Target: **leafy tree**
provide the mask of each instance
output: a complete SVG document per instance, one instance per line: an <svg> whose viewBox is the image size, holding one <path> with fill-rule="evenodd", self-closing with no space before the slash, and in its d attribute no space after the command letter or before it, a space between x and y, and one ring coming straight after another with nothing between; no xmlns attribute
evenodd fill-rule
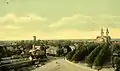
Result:
<svg viewBox="0 0 120 71"><path fill-rule="evenodd" d="M59 49L55 52L57 52L57 55L58 57L63 55L63 49Z"/></svg>
<svg viewBox="0 0 120 71"><path fill-rule="evenodd" d="M85 57L87 52L86 47L82 46L84 47L79 47L81 48L77 49L71 60L73 61L77 61L76 62L84 60Z"/></svg>
<svg viewBox="0 0 120 71"><path fill-rule="evenodd" d="M108 58L110 55L109 45L107 43L105 44L104 45L102 49L101 49L95 60L93 64L95 66L103 66L103 65L106 61L107 59L108 61Z"/></svg>
<svg viewBox="0 0 120 71"><path fill-rule="evenodd" d="M97 46L87 57L85 61L87 63L90 65L92 65L96 57L99 53L99 52L101 49L103 45L99 45L101 46Z"/></svg>
<svg viewBox="0 0 120 71"><path fill-rule="evenodd" d="M71 60L71 59L75 52L75 48L74 50L69 52L66 56L67 60Z"/></svg>
<svg viewBox="0 0 120 71"><path fill-rule="evenodd" d="M120 57L116 57L115 60L116 68L120 67Z"/></svg>
<svg viewBox="0 0 120 71"><path fill-rule="evenodd" d="M70 47L68 46L70 45L66 45L63 47L67 49L67 53L70 53L68 52L72 51Z"/></svg>
<svg viewBox="0 0 120 71"><path fill-rule="evenodd" d="M96 43L90 43L86 45L88 46L87 47L88 55L99 45Z"/></svg>
<svg viewBox="0 0 120 71"><path fill-rule="evenodd" d="M120 44L113 44L114 49L113 47L113 49L115 53L120 54Z"/></svg>
<svg viewBox="0 0 120 71"><path fill-rule="evenodd" d="M0 46L0 61L3 56L4 51L2 46Z"/></svg>
<svg viewBox="0 0 120 71"><path fill-rule="evenodd" d="M38 45L39 47L41 40L37 40L35 44L36 45Z"/></svg>

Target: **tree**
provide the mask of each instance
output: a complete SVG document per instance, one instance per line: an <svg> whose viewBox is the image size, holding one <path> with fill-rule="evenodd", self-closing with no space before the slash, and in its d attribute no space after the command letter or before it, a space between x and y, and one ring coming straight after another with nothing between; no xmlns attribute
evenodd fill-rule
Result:
<svg viewBox="0 0 120 71"><path fill-rule="evenodd" d="M115 60L116 68L120 67L120 57L116 57Z"/></svg>
<svg viewBox="0 0 120 71"><path fill-rule="evenodd" d="M87 46L88 55L99 45L96 43L89 43Z"/></svg>
<svg viewBox="0 0 120 71"><path fill-rule="evenodd" d="M2 46L0 46L0 61L1 59L2 58L4 54L4 50Z"/></svg>
<svg viewBox="0 0 120 71"><path fill-rule="evenodd" d="M87 57L85 61L87 63L91 66L93 63L96 57L99 53L99 52L101 49L103 45L99 45L101 46L97 46Z"/></svg>
<svg viewBox="0 0 120 71"><path fill-rule="evenodd" d="M103 65L108 59L110 55L110 53L109 44L105 43L107 44L104 44L103 48L101 49L95 60L93 64L94 66L98 66L102 67Z"/></svg>
<svg viewBox="0 0 120 71"><path fill-rule="evenodd" d="M120 54L120 44L113 44L114 49L113 47L113 49L115 53Z"/></svg>
<svg viewBox="0 0 120 71"><path fill-rule="evenodd" d="M75 52L75 48L74 50L69 52L66 56L67 60L71 60L71 59Z"/></svg>
<svg viewBox="0 0 120 71"><path fill-rule="evenodd" d="M67 49L67 53L66 54L70 52L71 51L72 51L70 47L68 46L70 45L66 45L63 47Z"/></svg>
<svg viewBox="0 0 120 71"><path fill-rule="evenodd" d="M41 40L37 40L35 44L36 45L38 45L39 47Z"/></svg>
<svg viewBox="0 0 120 71"><path fill-rule="evenodd" d="M58 57L63 55L63 51L64 52L62 48L60 49L59 49L55 52L57 52L57 55Z"/></svg>
<svg viewBox="0 0 120 71"><path fill-rule="evenodd" d="M77 61L76 62L84 60L86 56L87 50L85 46L83 46L78 49L76 51L71 60L73 61Z"/></svg>

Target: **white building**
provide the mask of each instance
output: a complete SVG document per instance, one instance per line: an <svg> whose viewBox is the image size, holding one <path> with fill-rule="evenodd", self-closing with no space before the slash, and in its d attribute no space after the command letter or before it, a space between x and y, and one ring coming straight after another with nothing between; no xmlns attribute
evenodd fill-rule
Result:
<svg viewBox="0 0 120 71"><path fill-rule="evenodd" d="M47 49L46 48L46 53L49 54L57 55L56 54L58 53L56 52L58 49L59 48L52 46L50 47Z"/></svg>
<svg viewBox="0 0 120 71"><path fill-rule="evenodd" d="M75 46L70 46L71 50L73 51L75 48Z"/></svg>

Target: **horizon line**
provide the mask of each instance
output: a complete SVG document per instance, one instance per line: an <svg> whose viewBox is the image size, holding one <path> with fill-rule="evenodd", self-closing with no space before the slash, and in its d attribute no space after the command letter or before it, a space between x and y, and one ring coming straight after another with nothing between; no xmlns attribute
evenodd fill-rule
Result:
<svg viewBox="0 0 120 71"><path fill-rule="evenodd" d="M89 39L93 40L97 38L92 38L94 39L90 38L86 39L88 38L84 39L86 38L82 39L35 39L38 40L91 40ZM9 39L7 40L0 40L1 41L15 41L28 40L34 40L32 39L12 39L14 40ZM120 39L120 38L110 38L113 39Z"/></svg>

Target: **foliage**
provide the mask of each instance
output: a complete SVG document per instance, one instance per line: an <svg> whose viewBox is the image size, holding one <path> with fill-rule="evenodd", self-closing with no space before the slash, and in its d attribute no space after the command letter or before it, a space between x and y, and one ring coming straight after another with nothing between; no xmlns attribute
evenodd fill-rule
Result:
<svg viewBox="0 0 120 71"><path fill-rule="evenodd" d="M95 60L93 64L95 66L103 66L103 65L106 61L107 59L108 61L108 58L110 55L109 45L107 43L105 44L104 45L102 49L101 49Z"/></svg>
<svg viewBox="0 0 120 71"><path fill-rule="evenodd" d="M116 68L119 67L120 67L120 57L116 57L115 60Z"/></svg>
<svg viewBox="0 0 120 71"><path fill-rule="evenodd" d="M62 48L61 48L56 51L57 53L58 58L59 57L63 55L63 51L64 52Z"/></svg>
<svg viewBox="0 0 120 71"><path fill-rule="evenodd" d="M74 61L78 61L76 62L84 60L87 52L87 50L85 46L83 46L78 49L76 51L71 60Z"/></svg>
<svg viewBox="0 0 120 71"><path fill-rule="evenodd" d="M72 51L70 47L68 46L70 45L66 45L63 47L67 49L67 53L66 54L70 52L71 51Z"/></svg>
<svg viewBox="0 0 120 71"><path fill-rule="evenodd" d="M9 57L13 55L13 52L9 50L6 49L6 47L1 47L0 58L5 57Z"/></svg>
<svg viewBox="0 0 120 71"><path fill-rule="evenodd" d="M96 57L99 53L99 52L101 49L103 45L99 45L101 46L97 46L87 57L85 61L87 63L91 65L92 65Z"/></svg>
<svg viewBox="0 0 120 71"><path fill-rule="evenodd" d="M13 55L13 52L9 50L5 50L4 55L4 57L9 57Z"/></svg>
<svg viewBox="0 0 120 71"><path fill-rule="evenodd" d="M114 49L113 47L113 49L115 53L120 54L120 44L113 44Z"/></svg>
<svg viewBox="0 0 120 71"><path fill-rule="evenodd" d="M71 59L75 52L75 48L74 50L69 52L66 56L67 60L71 60Z"/></svg>
<svg viewBox="0 0 120 71"><path fill-rule="evenodd" d="M99 45L96 43L90 43L86 45L88 46L87 47L88 55Z"/></svg>

